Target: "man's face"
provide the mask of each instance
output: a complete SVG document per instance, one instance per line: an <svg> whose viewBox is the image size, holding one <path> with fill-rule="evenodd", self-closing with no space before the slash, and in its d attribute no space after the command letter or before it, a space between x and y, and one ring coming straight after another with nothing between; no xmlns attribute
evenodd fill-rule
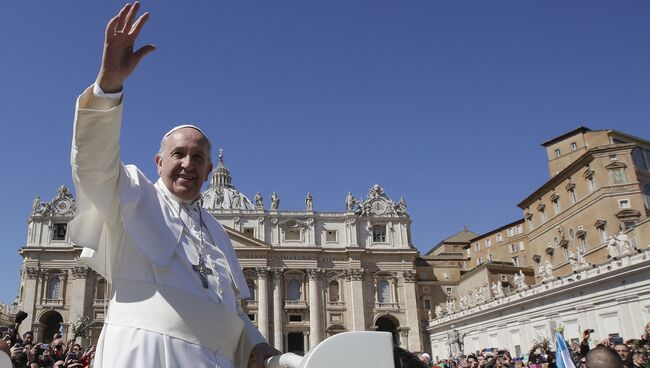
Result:
<svg viewBox="0 0 650 368"><path fill-rule="evenodd" d="M194 200L199 196L203 182L207 180L209 174L212 169L212 165L209 158L209 145L205 137L198 131L192 128L182 128L169 135L166 139L162 151L155 157L158 173L168 190L180 199L189 201Z"/></svg>
<svg viewBox="0 0 650 368"><path fill-rule="evenodd" d="M619 355L624 362L627 361L627 360L629 356L629 349L626 345L622 344L618 344L616 345L615 345L614 349Z"/></svg>
<svg viewBox="0 0 650 368"><path fill-rule="evenodd" d="M480 365L479 364L476 358L472 357L471 357L467 359L468 364L470 368L476 368Z"/></svg>
<svg viewBox="0 0 650 368"><path fill-rule="evenodd" d="M25 333L24 337L23 338L24 344L31 344L33 341L33 334L29 333Z"/></svg>

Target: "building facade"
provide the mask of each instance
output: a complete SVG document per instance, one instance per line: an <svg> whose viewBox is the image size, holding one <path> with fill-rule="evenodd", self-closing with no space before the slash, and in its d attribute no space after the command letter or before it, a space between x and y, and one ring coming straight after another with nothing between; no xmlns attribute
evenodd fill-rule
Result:
<svg viewBox="0 0 650 368"><path fill-rule="evenodd" d="M650 280L644 275L648 266L650 236L650 142L613 130L593 131L583 126L543 143L546 150L550 179L518 204L523 213L523 218L468 240L464 247L468 259L454 289L445 302L435 306L440 312L434 315L427 328L433 356L446 357L462 351L469 352L492 346L506 348L518 355L527 351L535 339L552 337L553 331L561 325L565 325L565 338L578 339L581 328L594 328L596 338L618 335L629 338L638 337L645 322L650 319Z"/></svg>
<svg viewBox="0 0 650 368"><path fill-rule="evenodd" d="M400 345L410 350L422 350L422 323L418 315L415 262L418 255L410 240L410 220L403 200L394 202L379 185L374 185L364 199L356 199L349 193L346 199L346 208L340 212L319 212L314 209L312 194L305 196L305 210L293 211L279 210L279 194L272 193L270 208L265 208L264 200L259 193L251 200L235 189L221 152L209 186L202 195L204 208L225 226L233 244L253 298L243 302L243 308L269 342L280 350L303 353L331 335L345 331L374 330L390 331ZM21 330L34 330L37 340L47 341L58 331L65 333L83 316L92 320L88 335L91 341L98 339L110 295L110 287L102 277L77 261L82 249L70 241L67 228L75 213L76 203L68 188L62 186L50 202L35 198L29 220L27 243L19 251L23 257L18 308L30 313Z"/></svg>

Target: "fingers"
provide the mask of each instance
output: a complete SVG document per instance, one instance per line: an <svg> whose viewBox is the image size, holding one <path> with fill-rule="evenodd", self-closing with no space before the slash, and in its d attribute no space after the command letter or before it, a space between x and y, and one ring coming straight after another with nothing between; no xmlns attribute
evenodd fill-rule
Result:
<svg viewBox="0 0 650 368"><path fill-rule="evenodd" d="M129 32L129 35L133 36L134 39L137 38L140 32L144 25L147 21L149 19L150 15L149 13L144 13L144 14L140 16L136 22L134 23Z"/></svg>
<svg viewBox="0 0 650 368"><path fill-rule="evenodd" d="M123 26L122 32L128 32L131 28L131 26L139 8L140 4L137 0L130 8L128 14L126 15L125 22Z"/></svg>
<svg viewBox="0 0 650 368"><path fill-rule="evenodd" d="M118 21L115 28L115 31L118 32L122 31L124 27L126 20L126 16L130 10L132 6L132 5L127 3L120 11L118 15Z"/></svg>
<svg viewBox="0 0 650 368"><path fill-rule="evenodd" d="M118 23L118 16L114 16L116 17L111 18L108 23L106 29L106 40L110 39L114 34L116 30L116 27Z"/></svg>

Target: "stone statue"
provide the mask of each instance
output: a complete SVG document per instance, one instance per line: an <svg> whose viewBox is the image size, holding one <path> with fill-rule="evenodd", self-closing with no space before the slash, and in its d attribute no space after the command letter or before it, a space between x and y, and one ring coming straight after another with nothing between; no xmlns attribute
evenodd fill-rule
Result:
<svg viewBox="0 0 650 368"><path fill-rule="evenodd" d="M430 320L434 319L432 317L432 311L430 310L427 311L428 319Z"/></svg>
<svg viewBox="0 0 650 368"><path fill-rule="evenodd" d="M543 281L547 281L551 280L555 278L553 274L553 267L551 263L547 260L545 263L545 264L542 275Z"/></svg>
<svg viewBox="0 0 650 368"><path fill-rule="evenodd" d="M628 236L622 231L621 231L615 235L614 238L616 242L618 248L621 255L625 255L631 252L632 248L630 244Z"/></svg>
<svg viewBox="0 0 650 368"><path fill-rule="evenodd" d="M456 357L463 353L463 341L465 334L460 334L454 327L454 325L451 325L451 330L448 331L447 334L449 353L449 357Z"/></svg>
<svg viewBox="0 0 650 368"><path fill-rule="evenodd" d="M439 305L436 305L434 310L436 318L440 319L443 315L442 307L438 304Z"/></svg>
<svg viewBox="0 0 650 368"><path fill-rule="evenodd" d="M305 202L306 210L308 211L312 211L313 209L313 197L311 193L309 192L308 192L305 198Z"/></svg>
<svg viewBox="0 0 650 368"><path fill-rule="evenodd" d="M480 287L476 287L474 291L474 300L476 304L482 303L484 300L482 291Z"/></svg>
<svg viewBox="0 0 650 368"><path fill-rule="evenodd" d="M233 196L232 197L231 208L233 209L237 209L241 208L241 196L239 192L234 192Z"/></svg>
<svg viewBox="0 0 650 368"><path fill-rule="evenodd" d="M274 191L270 196L271 202L271 210L278 210L280 201L278 194Z"/></svg>
<svg viewBox="0 0 650 368"><path fill-rule="evenodd" d="M520 270L519 273L515 274L514 279L515 286L517 291L525 290L529 288L525 281L525 276L522 270Z"/></svg>
<svg viewBox="0 0 650 368"><path fill-rule="evenodd" d="M467 296L464 294L462 294L460 298L460 303L459 307L461 310L466 309L468 305L467 304Z"/></svg>
<svg viewBox="0 0 650 368"><path fill-rule="evenodd" d="M580 266L578 262L577 257L573 252L569 250L568 253L568 259L570 264L573 271L576 272L579 270Z"/></svg>
<svg viewBox="0 0 650 368"><path fill-rule="evenodd" d="M254 198L256 208L259 209L263 209L264 207L263 201L263 197L260 192L257 192Z"/></svg>
<svg viewBox="0 0 650 368"><path fill-rule="evenodd" d="M449 314L453 314L455 311L455 307L454 303L452 299L448 299L446 303L446 312L449 316Z"/></svg>
<svg viewBox="0 0 650 368"><path fill-rule="evenodd" d="M499 297L498 294L498 286L496 282L493 282L491 285L491 287L492 295L495 299Z"/></svg>
<svg viewBox="0 0 650 368"><path fill-rule="evenodd" d="M610 235L607 241L608 258L613 258L615 259L620 256L620 249L618 245L618 243L615 237Z"/></svg>
<svg viewBox="0 0 650 368"><path fill-rule="evenodd" d="M497 294L499 298L501 298L505 297L505 293L504 288L502 283L503 282L499 280L497 283Z"/></svg>
<svg viewBox="0 0 650 368"><path fill-rule="evenodd" d="M398 203L394 206L394 209L397 215L402 215L406 214L406 209L407 207L405 201L403 197L400 197L400 199Z"/></svg>
<svg viewBox="0 0 650 368"><path fill-rule="evenodd" d="M39 196L38 195L34 198L32 206L32 214L35 214L40 212L41 211L42 211L43 206Z"/></svg>
<svg viewBox="0 0 650 368"><path fill-rule="evenodd" d="M348 192L348 194L346 197L346 207L347 211L353 211L356 201L354 197L351 192Z"/></svg>
<svg viewBox="0 0 650 368"><path fill-rule="evenodd" d="M591 264L586 261L583 250L579 248L577 251L576 255L577 261L579 265L580 269L583 269L591 267Z"/></svg>

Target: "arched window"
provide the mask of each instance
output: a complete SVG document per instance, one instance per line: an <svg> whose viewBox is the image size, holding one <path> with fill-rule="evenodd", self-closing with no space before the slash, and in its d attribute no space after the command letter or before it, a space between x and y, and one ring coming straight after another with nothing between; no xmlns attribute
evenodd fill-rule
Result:
<svg viewBox="0 0 650 368"><path fill-rule="evenodd" d="M108 299L106 293L106 280L102 278L101 278L97 280L96 291L95 299L103 300L104 299Z"/></svg>
<svg viewBox="0 0 650 368"><path fill-rule="evenodd" d="M391 298L390 285L387 280L382 280L378 282L377 287L377 294L378 302L381 304L385 303L389 303L391 302Z"/></svg>
<svg viewBox="0 0 650 368"><path fill-rule="evenodd" d="M49 282L47 292L47 299L60 299L61 297L61 282L59 276L51 276L49 280Z"/></svg>
<svg viewBox="0 0 650 368"><path fill-rule="evenodd" d="M338 302L339 300L339 285L337 281L333 280L329 283L328 287L329 291L329 300L332 302Z"/></svg>
<svg viewBox="0 0 650 368"><path fill-rule="evenodd" d="M255 299L255 284L254 280L250 279L246 279L247 285L252 299Z"/></svg>
<svg viewBox="0 0 650 368"><path fill-rule="evenodd" d="M287 296L288 300L300 300L301 298L301 284L299 280L295 279L291 279L288 283L288 289Z"/></svg>

